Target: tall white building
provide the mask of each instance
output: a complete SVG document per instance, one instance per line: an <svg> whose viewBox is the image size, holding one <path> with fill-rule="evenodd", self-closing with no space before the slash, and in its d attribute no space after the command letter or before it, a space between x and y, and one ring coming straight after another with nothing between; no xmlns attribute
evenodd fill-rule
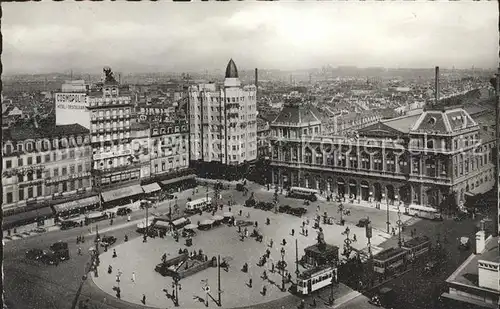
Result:
<svg viewBox="0 0 500 309"><path fill-rule="evenodd" d="M82 80L76 80L74 81L66 81L62 86L62 92L55 94L56 125L68 125L77 123L90 130L90 114L87 108L88 106L88 99L89 85Z"/></svg>
<svg viewBox="0 0 500 309"><path fill-rule="evenodd" d="M215 162L226 165L236 166L257 160L257 122L256 89L254 85L241 86L236 66L232 58L227 65L224 85L208 84L195 85L189 88L190 149L191 161L206 162Z"/></svg>

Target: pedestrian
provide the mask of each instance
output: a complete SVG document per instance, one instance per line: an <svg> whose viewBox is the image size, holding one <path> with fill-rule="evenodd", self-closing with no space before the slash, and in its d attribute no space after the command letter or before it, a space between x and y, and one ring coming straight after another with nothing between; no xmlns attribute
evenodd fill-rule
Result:
<svg viewBox="0 0 500 309"><path fill-rule="evenodd" d="M286 240L284 239L283 238L282 243L283 246L286 245Z"/></svg>
<svg viewBox="0 0 500 309"><path fill-rule="evenodd" d="M127 217L127 222L130 222L131 221L131 217L129 214Z"/></svg>
<svg viewBox="0 0 500 309"><path fill-rule="evenodd" d="M295 231L293 228L291 231L291 235L294 236L295 232Z"/></svg>
<svg viewBox="0 0 500 309"><path fill-rule="evenodd" d="M78 236L77 235L76 244L79 244L80 242L80 237ZM9 231L10 233L10 230ZM10 235L9 234L9 236L10 236Z"/></svg>
<svg viewBox="0 0 500 309"><path fill-rule="evenodd" d="M232 208L230 207L229 207L229 211L230 213Z"/></svg>
<svg viewBox="0 0 500 309"><path fill-rule="evenodd" d="M270 246L272 249L273 245L273 239L270 239L269 247Z"/></svg>
<svg viewBox="0 0 500 309"><path fill-rule="evenodd" d="M78 255L82 255L82 250L80 246L78 249Z"/></svg>
<svg viewBox="0 0 500 309"><path fill-rule="evenodd" d="M143 294L142 298L142 302L145 306L146 302L146 298L145 294Z"/></svg>
<svg viewBox="0 0 500 309"><path fill-rule="evenodd" d="M135 273L134 271L132 274L132 278L131 278L133 283L135 283L136 278Z"/></svg>
<svg viewBox="0 0 500 309"><path fill-rule="evenodd" d="M239 216L242 216L242 210L240 208L239 212Z"/></svg>
<svg viewBox="0 0 500 309"><path fill-rule="evenodd" d="M265 296L267 292L267 288L264 284L262 291L263 296Z"/></svg>
<svg viewBox="0 0 500 309"><path fill-rule="evenodd" d="M249 218L250 218L250 212L248 212L246 217Z"/></svg>
<svg viewBox="0 0 500 309"><path fill-rule="evenodd" d="M313 298L312 306L315 307L317 306L315 298Z"/></svg>
<svg viewBox="0 0 500 309"><path fill-rule="evenodd" d="M271 265L271 272L274 273L274 267L275 267L273 262Z"/></svg>
<svg viewBox="0 0 500 309"><path fill-rule="evenodd" d="M238 233L241 233L241 225L238 225Z"/></svg>
<svg viewBox="0 0 500 309"><path fill-rule="evenodd" d="M256 220L254 224L257 229L258 226L258 222Z"/></svg>
<svg viewBox="0 0 500 309"><path fill-rule="evenodd" d="M269 225L270 225L270 219L268 218L266 218L266 224Z"/></svg>
<svg viewBox="0 0 500 309"><path fill-rule="evenodd" d="M252 278L249 278L248 286L251 288L252 288L252 281L253 283Z"/></svg>
<svg viewBox="0 0 500 309"><path fill-rule="evenodd" d="M356 242L357 241L356 234L353 234L353 241Z"/></svg>
<svg viewBox="0 0 500 309"><path fill-rule="evenodd" d="M117 256L116 249L113 249L113 256L111 257L116 258Z"/></svg>
<svg viewBox="0 0 500 309"><path fill-rule="evenodd" d="M245 237L248 238L248 230L245 230Z"/></svg>
<svg viewBox="0 0 500 309"><path fill-rule="evenodd" d="M290 272L289 274L288 272L288 282L291 282L291 277L292 277Z"/></svg>
<svg viewBox="0 0 500 309"><path fill-rule="evenodd" d="M268 249L266 249L266 255L268 259L270 256L270 250Z"/></svg>
<svg viewBox="0 0 500 309"><path fill-rule="evenodd" d="M220 208L221 212L223 209L223 205L221 203Z"/></svg>
<svg viewBox="0 0 500 309"><path fill-rule="evenodd" d="M305 235L307 238L308 234L308 230L306 227L305 231Z"/></svg>

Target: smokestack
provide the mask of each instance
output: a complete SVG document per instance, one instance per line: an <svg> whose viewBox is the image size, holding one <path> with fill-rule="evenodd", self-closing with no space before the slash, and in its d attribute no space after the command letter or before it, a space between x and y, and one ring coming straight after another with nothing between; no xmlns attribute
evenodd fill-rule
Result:
<svg viewBox="0 0 500 309"><path fill-rule="evenodd" d="M258 95L258 68L255 68L255 80L256 92ZM256 96L257 98L257 95Z"/></svg>
<svg viewBox="0 0 500 309"><path fill-rule="evenodd" d="M439 66L436 66L435 69L435 105L437 105L439 100Z"/></svg>

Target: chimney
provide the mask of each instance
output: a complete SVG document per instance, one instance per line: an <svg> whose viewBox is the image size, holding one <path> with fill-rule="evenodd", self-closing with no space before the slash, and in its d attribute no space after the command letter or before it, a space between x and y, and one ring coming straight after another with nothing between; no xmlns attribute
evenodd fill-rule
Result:
<svg viewBox="0 0 500 309"><path fill-rule="evenodd" d="M256 92L258 93L258 68L255 68L255 82L256 90L257 90Z"/></svg>
<svg viewBox="0 0 500 309"><path fill-rule="evenodd" d="M435 69L435 103L437 106L439 99L439 66L436 66Z"/></svg>

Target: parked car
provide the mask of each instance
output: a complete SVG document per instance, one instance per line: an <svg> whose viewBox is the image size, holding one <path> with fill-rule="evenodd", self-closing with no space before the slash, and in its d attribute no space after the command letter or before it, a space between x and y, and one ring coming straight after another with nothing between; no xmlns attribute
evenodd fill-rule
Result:
<svg viewBox="0 0 500 309"><path fill-rule="evenodd" d="M60 225L60 229L63 230L71 229L73 228L80 227L80 223L75 221L69 220L64 220L66 221L61 221Z"/></svg>
<svg viewBox="0 0 500 309"><path fill-rule="evenodd" d="M121 216L125 216L131 213L133 211L128 207L122 207L117 210L117 215Z"/></svg>
<svg viewBox="0 0 500 309"><path fill-rule="evenodd" d="M369 223L370 222L368 218L364 218L360 219L356 225L358 227L362 227L360 228L367 226Z"/></svg>
<svg viewBox="0 0 500 309"><path fill-rule="evenodd" d="M288 205L282 205L284 206L279 206L278 211L281 213L289 213L289 212L291 209L292 208Z"/></svg>
<svg viewBox="0 0 500 309"><path fill-rule="evenodd" d="M289 212L289 214L294 215L300 217L306 213L307 211L307 209L303 207L300 207L296 208L291 208Z"/></svg>
<svg viewBox="0 0 500 309"><path fill-rule="evenodd" d="M32 260L39 260L44 254L43 250L35 248L34 248L26 251L25 256L27 259Z"/></svg>
<svg viewBox="0 0 500 309"><path fill-rule="evenodd" d="M113 245L116 241L117 240L116 237L112 236L103 236L101 240L101 246L109 246Z"/></svg>

